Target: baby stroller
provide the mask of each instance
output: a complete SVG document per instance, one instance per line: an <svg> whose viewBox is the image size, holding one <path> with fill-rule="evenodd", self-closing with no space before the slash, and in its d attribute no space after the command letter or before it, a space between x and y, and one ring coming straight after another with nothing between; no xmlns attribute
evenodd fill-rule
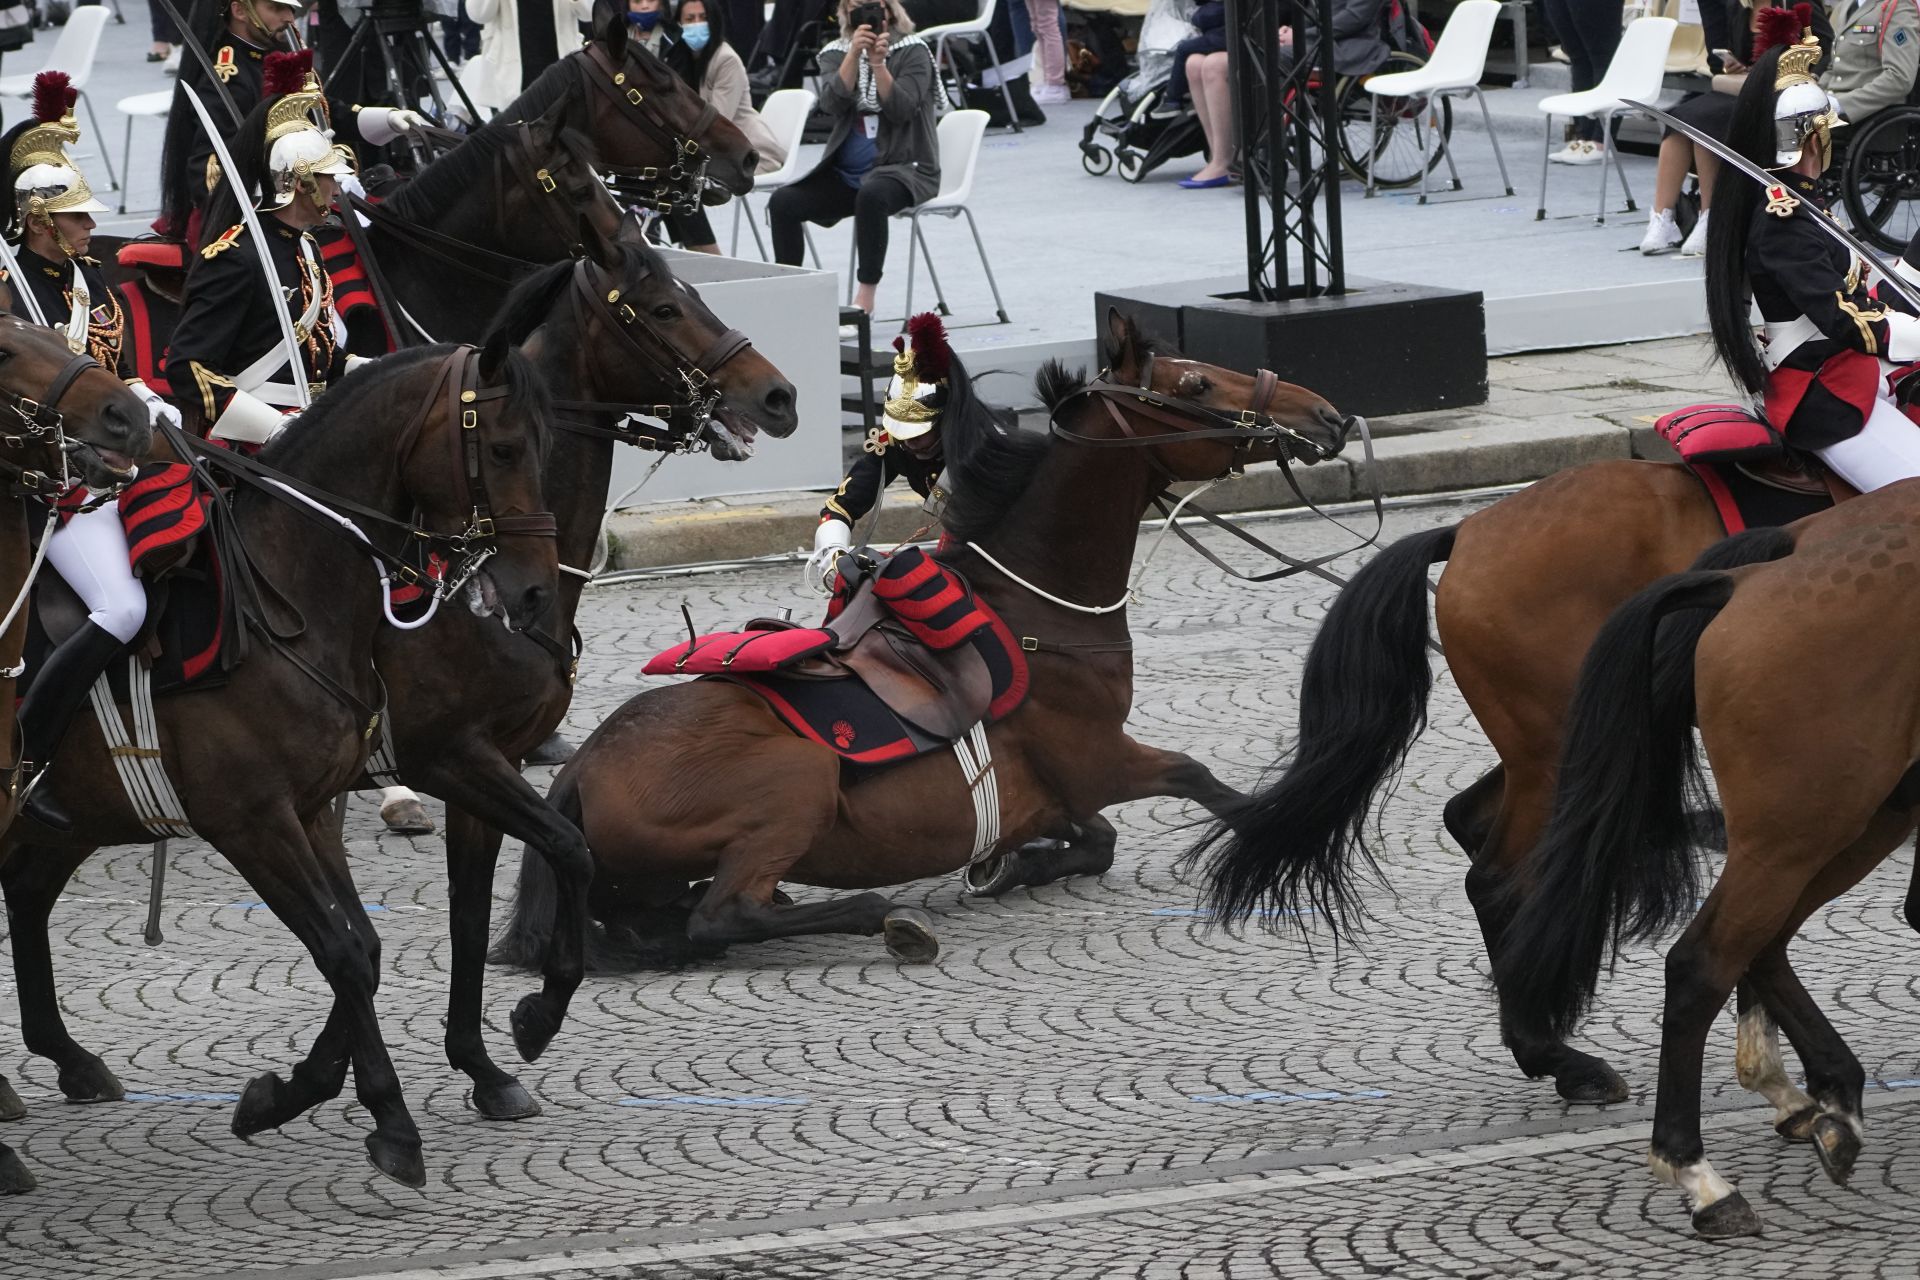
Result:
<svg viewBox="0 0 1920 1280"><path fill-rule="evenodd" d="M1122 178L1135 184L1168 160L1201 152L1206 142L1197 116L1190 111L1172 120L1151 118L1172 72L1172 49L1192 32L1188 21L1197 0L1152 0L1142 26L1138 43L1138 69L1106 96L1085 128L1080 143L1083 167L1090 175L1102 176L1117 164Z"/></svg>

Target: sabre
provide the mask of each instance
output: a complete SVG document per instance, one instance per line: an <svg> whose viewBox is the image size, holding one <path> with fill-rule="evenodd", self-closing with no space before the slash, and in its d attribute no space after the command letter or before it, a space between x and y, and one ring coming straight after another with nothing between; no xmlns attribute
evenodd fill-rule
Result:
<svg viewBox="0 0 1920 1280"><path fill-rule="evenodd" d="M1856 253L1870 266L1911 306L1920 312L1920 290L1899 275L1867 244L1832 218L1796 197L1792 214L1807 217L1824 233ZM1766 187L1775 186L1779 180L1746 157L1691 125L1656 107L1629 99L1621 99L1627 105L1647 113Z"/></svg>
<svg viewBox="0 0 1920 1280"><path fill-rule="evenodd" d="M11 245L5 240L4 236L0 236L0 267L4 268L9 278L17 286L12 290L16 295L22 297L33 322L42 326L48 326L49 322L35 294L27 282Z"/></svg>
<svg viewBox="0 0 1920 1280"><path fill-rule="evenodd" d="M289 358L289 374L300 407L303 411L311 405L305 366L283 298L282 287L272 264L251 195L242 188L237 169L221 136L214 126L206 105L191 85L180 80L178 86L199 118L227 181L234 187L243 222L255 242L257 259L265 276L282 340Z"/></svg>

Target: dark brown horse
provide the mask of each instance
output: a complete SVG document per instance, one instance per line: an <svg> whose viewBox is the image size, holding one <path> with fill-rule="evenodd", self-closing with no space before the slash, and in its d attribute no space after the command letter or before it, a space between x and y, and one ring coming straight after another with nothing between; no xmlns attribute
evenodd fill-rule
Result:
<svg viewBox="0 0 1920 1280"><path fill-rule="evenodd" d="M1787 967L1786 948L1809 915L1858 882L1913 833L1917 800L1913 769L1920 756L1920 668L1910 644L1920 618L1920 482L1909 480L1847 503L1848 528L1800 544L1778 563L1669 577L1630 599L1602 629L1581 673L1567 722L1553 814L1503 941L1497 973L1509 1022L1536 1037L1568 1034L1592 998L1604 958L1618 938L1652 938L1671 922L1692 919L1667 955L1658 1094L1650 1158L1655 1175L1684 1191L1697 1233L1714 1238L1759 1233L1759 1218L1704 1158L1699 1101L1704 1040L1741 975L1787 1030L1806 1067L1814 1148L1832 1180L1845 1183L1860 1149L1863 1071ZM1697 911L1699 875L1687 837L1686 789L1696 718L1726 819L1727 855L1718 880Z"/></svg>
<svg viewBox="0 0 1920 1280"><path fill-rule="evenodd" d="M1286 447L1313 461L1338 452L1347 424L1331 405L1311 391L1153 351L1119 315L1110 315L1108 372L1092 387L1052 365L1039 385L1057 420L1054 436L1023 435L983 409L972 413L961 373L943 419L947 536L935 557L961 571L1029 652L1032 688L1024 704L986 731L998 795L1000 837L988 855L1073 829L1110 847L1115 834L1100 811L1139 797L1176 795L1224 814L1240 797L1189 756L1141 745L1126 734L1133 662L1124 605L1140 516L1166 482L1216 478L1238 463L1273 459ZM605 721L556 780L551 797L585 831L596 862L593 910L612 928L675 908L695 879L713 879L679 923L696 949L814 933L884 934L891 951L906 959L929 959L938 947L925 914L872 892L804 906L776 900L782 880L835 888L866 888L948 873L968 864L976 839L976 811L959 768L947 753L926 754L848 787L836 752L790 732L755 694L730 683L695 681L642 692ZM543 863L526 858L503 956L540 955L553 924L554 892Z"/></svg>
<svg viewBox="0 0 1920 1280"><path fill-rule="evenodd" d="M366 1144L376 1169L410 1186L425 1181L419 1137L384 1046L372 1000L378 979L379 944L351 879L329 802L360 778L381 697L372 657L384 605L369 572L369 544L268 482L237 489L231 506L262 587L262 619L250 628L251 655L223 688L162 700L157 706L163 760L194 829L225 856L308 949L336 997L316 1054L295 1068L292 1086L270 1071L249 1084L232 1125L242 1137L268 1126L286 1095L315 1078L338 1078L352 1062L360 1100L375 1120ZM370 545L388 555L423 534L452 561L455 580L493 551L448 609L473 609L522 628L543 617L558 590L554 541L542 497L541 471L550 407L538 373L502 342L486 349L432 347L392 356L343 380L263 453L262 462L379 518L358 517ZM43 781L80 820L64 837L18 823L0 846L0 862L74 866L95 847L152 840L117 779L96 721L78 723ZM56 1013L42 903L38 921L12 932L27 1047L60 1063L62 1090L75 1097L113 1096L119 1087L98 1059L72 1042Z"/></svg>

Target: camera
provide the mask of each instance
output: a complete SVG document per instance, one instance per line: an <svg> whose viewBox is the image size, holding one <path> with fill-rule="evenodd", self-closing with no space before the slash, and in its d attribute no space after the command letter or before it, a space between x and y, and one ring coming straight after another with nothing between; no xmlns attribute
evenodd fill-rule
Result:
<svg viewBox="0 0 1920 1280"><path fill-rule="evenodd" d="M866 26L877 33L885 33L889 26L887 9L884 4L869 2L857 4L850 11L849 16L850 30L848 34Z"/></svg>

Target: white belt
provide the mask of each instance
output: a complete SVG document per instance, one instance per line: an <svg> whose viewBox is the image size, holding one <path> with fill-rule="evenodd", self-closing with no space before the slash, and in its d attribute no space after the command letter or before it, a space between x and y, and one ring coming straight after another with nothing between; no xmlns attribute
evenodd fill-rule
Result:
<svg viewBox="0 0 1920 1280"><path fill-rule="evenodd" d="M295 371L288 364L288 355L281 343L277 342L235 377L234 386L253 395L264 403L281 408L301 408L299 389L291 382L270 381L270 377L286 365L290 374ZM294 322L295 336L313 333L324 300L323 269L313 255L310 245L302 243L305 261L312 269L309 279L312 295L302 313ZM335 331L336 340L341 337L338 317L330 314L329 321Z"/></svg>
<svg viewBox="0 0 1920 1280"><path fill-rule="evenodd" d="M1769 372L1776 370L1792 353L1807 342L1823 336L1819 326L1807 316L1802 315L1788 321L1765 323L1762 350L1763 360Z"/></svg>

